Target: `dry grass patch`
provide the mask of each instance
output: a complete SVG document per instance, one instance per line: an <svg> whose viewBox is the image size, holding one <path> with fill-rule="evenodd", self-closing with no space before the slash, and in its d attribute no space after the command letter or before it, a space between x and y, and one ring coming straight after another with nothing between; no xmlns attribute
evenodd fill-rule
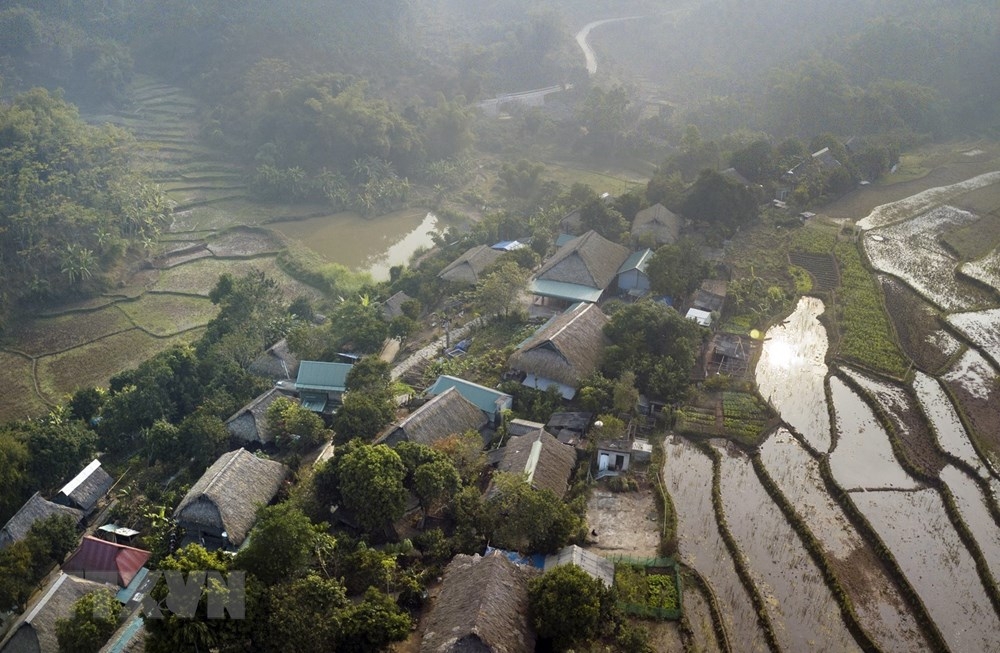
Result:
<svg viewBox="0 0 1000 653"><path fill-rule="evenodd" d="M80 346L113 333L128 329L133 326L127 317L113 305L92 312L82 313L71 313L58 316L32 319L20 325L12 334L12 342L16 342L16 348L30 355L35 356L58 352Z"/></svg>
<svg viewBox="0 0 1000 653"><path fill-rule="evenodd" d="M199 297L153 293L144 295L139 300L119 304L120 308L134 321L135 325L157 336L173 335L205 324L217 314L218 308L207 299Z"/></svg>
<svg viewBox="0 0 1000 653"><path fill-rule="evenodd" d="M163 271L154 289L158 291L207 296L218 281L220 274L227 273L237 277L253 270L260 270L276 281L286 297L305 295L316 298L322 296L319 291L288 276L278 267L274 257L269 256L250 260L227 260L203 259L167 270Z"/></svg>
<svg viewBox="0 0 1000 653"><path fill-rule="evenodd" d="M35 416L43 414L48 410L47 406L36 394L34 388L31 361L21 356L7 352L0 351L0 382L4 390L0 395L0 420L4 421Z"/></svg>

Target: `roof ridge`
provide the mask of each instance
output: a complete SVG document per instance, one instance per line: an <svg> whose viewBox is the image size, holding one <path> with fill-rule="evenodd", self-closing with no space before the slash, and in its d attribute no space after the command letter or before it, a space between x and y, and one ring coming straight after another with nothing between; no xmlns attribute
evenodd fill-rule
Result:
<svg viewBox="0 0 1000 653"><path fill-rule="evenodd" d="M206 496L208 492L220 478L241 455L242 452L249 453L245 448L241 447L233 452L235 454L222 467L219 471L215 473L205 486L204 490L201 492L201 496Z"/></svg>
<svg viewBox="0 0 1000 653"><path fill-rule="evenodd" d="M565 329L569 327L582 315L591 307L596 305L592 304L588 304L582 309L577 309L569 320L560 327L557 331L547 338L548 341L551 341L562 333Z"/></svg>

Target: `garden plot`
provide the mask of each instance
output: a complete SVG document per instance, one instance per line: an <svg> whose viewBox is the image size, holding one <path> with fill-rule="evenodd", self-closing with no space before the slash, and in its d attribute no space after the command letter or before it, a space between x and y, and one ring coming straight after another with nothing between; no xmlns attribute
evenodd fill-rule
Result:
<svg viewBox="0 0 1000 653"><path fill-rule="evenodd" d="M968 418L972 432L970 434L975 440L981 451L987 458L987 463L995 473L1000 467L1000 379L995 368L976 350L968 349L940 379L951 392L957 404L958 409Z"/></svg>
<svg viewBox="0 0 1000 653"><path fill-rule="evenodd" d="M760 447L761 460L771 477L821 546L825 557L847 593L856 611L859 622L883 651L905 653L916 650L925 650L929 646L904 600L888 577L876 554L860 535L828 492L821 476L818 464L788 431L780 429Z"/></svg>
<svg viewBox="0 0 1000 653"><path fill-rule="evenodd" d="M830 464L832 475L840 486L846 490L861 489L869 490L882 488L909 489L919 487L919 483L910 476L897 461L887 434L868 405L838 377L830 377L830 388L839 436L835 447L830 456Z"/></svg>
<svg viewBox="0 0 1000 653"><path fill-rule="evenodd" d="M919 402L935 433L937 441L943 450L968 464L984 478L989 478L989 471L972 444L966 431L951 401L936 379L918 371L912 383Z"/></svg>
<svg viewBox="0 0 1000 653"><path fill-rule="evenodd" d="M995 582L1000 578L1000 527L993 518L979 485L963 471L953 466L948 466L941 472L941 478L947 485L953 496L962 520L972 533Z"/></svg>
<svg viewBox="0 0 1000 653"><path fill-rule="evenodd" d="M133 326L126 316L113 306L109 305L98 310L81 313L71 313L50 317L32 319L20 326L12 335L12 340L16 342L18 349L32 356L38 356L68 350L114 333L129 329Z"/></svg>
<svg viewBox="0 0 1000 653"><path fill-rule="evenodd" d="M748 457L722 450L720 488L726 519L732 534L739 544L756 585L764 597L780 648L789 651L855 651L859 649L843 620L835 599L824 581L821 573L780 509L772 500L760 482Z"/></svg>
<svg viewBox="0 0 1000 653"><path fill-rule="evenodd" d="M0 395L0 420L5 421L39 416L47 411L48 407L36 393L33 382L34 376L32 366L32 361L25 357L10 352L0 351L0 382L4 390Z"/></svg>
<svg viewBox="0 0 1000 653"><path fill-rule="evenodd" d="M139 328L155 336L169 336L201 326L205 326L218 312L218 307L205 298L182 295L151 293L143 296L137 300L129 302L121 302L118 306Z"/></svg>
<svg viewBox="0 0 1000 653"><path fill-rule="evenodd" d="M138 329L134 329L102 338L59 354L39 358L37 362L37 373L41 391L50 401L59 402L79 388L106 385L110 377L124 370L135 367L152 356L176 344L195 341L201 334L200 330L190 331L171 338L155 338Z"/></svg>
<svg viewBox="0 0 1000 653"><path fill-rule="evenodd" d="M947 460L935 445L934 437L925 421L922 417L915 399L899 386L875 379L850 368L841 368L841 373L855 381L883 410L893 425L899 444L905 452L907 459L915 463L928 474L935 475L947 464Z"/></svg>
<svg viewBox="0 0 1000 653"><path fill-rule="evenodd" d="M947 321L957 329L970 341L995 362L1000 362L1000 309L991 309L983 311L951 314L946 317Z"/></svg>
<svg viewBox="0 0 1000 653"><path fill-rule="evenodd" d="M970 191L1000 182L1000 170L983 174L955 184L928 189L907 198L875 207L868 216L856 223L859 228L866 230L882 227L903 220L941 204Z"/></svg>
<svg viewBox="0 0 1000 653"><path fill-rule="evenodd" d="M955 277L955 269L960 262L939 243L938 236L948 229L970 223L978 219L974 214L948 206L942 206L909 220L868 232L863 240L866 254L875 269L900 278L935 305L949 311L966 309L983 303L987 298L977 289L962 283Z"/></svg>
<svg viewBox="0 0 1000 653"><path fill-rule="evenodd" d="M787 320L768 329L755 372L756 380L761 395L775 406L783 420L804 437L809 445L819 452L828 452L830 445L830 428L823 383L827 370L825 359L828 346L827 333L817 317L824 312L824 303L817 298L803 297Z"/></svg>
<svg viewBox="0 0 1000 653"><path fill-rule="evenodd" d="M1000 292L1000 247L986 256L977 260L963 264L960 269L962 273L991 287Z"/></svg>
<svg viewBox="0 0 1000 653"><path fill-rule="evenodd" d="M665 453L664 479L677 513L677 532L680 559L699 573L716 597L728 639L742 650L758 653L768 651L766 637L759 624L751 598L738 576L732 559L718 530L712 504L712 461L687 441L677 436L669 436L664 443Z"/></svg>
<svg viewBox="0 0 1000 653"><path fill-rule="evenodd" d="M959 538L946 514L942 499L934 489L914 491L852 492L851 498L891 552L911 585L919 596L950 649L955 652L974 651L996 651L1000 621L993 609L979 577L973 559Z"/></svg>

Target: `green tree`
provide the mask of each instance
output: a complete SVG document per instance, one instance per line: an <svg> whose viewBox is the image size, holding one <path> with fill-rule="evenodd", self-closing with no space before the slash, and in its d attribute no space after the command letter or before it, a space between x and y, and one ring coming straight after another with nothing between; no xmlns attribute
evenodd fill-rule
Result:
<svg viewBox="0 0 1000 653"><path fill-rule="evenodd" d="M279 447L283 449L291 448L297 451L306 451L316 447L328 437L329 433L320 417L306 408L286 397L279 397L271 403L265 414L267 429Z"/></svg>
<svg viewBox="0 0 1000 653"><path fill-rule="evenodd" d="M439 459L419 465L414 472L413 491L417 496L426 515L432 512L442 504L450 501L461 487L461 479L454 465L448 459Z"/></svg>
<svg viewBox="0 0 1000 653"><path fill-rule="evenodd" d="M343 442L357 438L364 440L372 440L391 422L395 415L393 404L387 397L359 392L347 392L343 398L343 402L334 416L332 425L339 442Z"/></svg>
<svg viewBox="0 0 1000 653"><path fill-rule="evenodd" d="M226 450L229 439L229 433L221 419L208 413L205 409L199 409L185 418L178 426L178 440L184 452L192 458L197 469L205 468Z"/></svg>
<svg viewBox="0 0 1000 653"><path fill-rule="evenodd" d="M613 405L616 412L630 414L634 413L638 404L640 394L635 384L636 380L635 373L630 370L626 370L615 383L613 393Z"/></svg>
<svg viewBox="0 0 1000 653"><path fill-rule="evenodd" d="M541 638L550 640L555 651L564 651L573 648L575 644L591 642L598 638L602 626L603 606L612 603L610 591L605 589L602 583L575 565L565 564L554 568L528 582L531 620L536 632Z"/></svg>
<svg viewBox="0 0 1000 653"><path fill-rule="evenodd" d="M528 552L551 553L565 545L578 534L582 526L581 516L551 491L534 489L522 478L513 474L498 473L493 478L494 493L485 503L484 528L487 539L497 546Z"/></svg>
<svg viewBox="0 0 1000 653"><path fill-rule="evenodd" d="M477 431L471 430L461 434L453 434L434 442L431 447L448 457L458 472L464 484L474 484L479 478L486 464L486 458L483 449L483 438Z"/></svg>
<svg viewBox="0 0 1000 653"><path fill-rule="evenodd" d="M675 298L683 298L695 290L708 271L706 263L702 258L698 247L688 240L682 240L676 243L661 246L654 253L647 264L646 273L650 281L651 289L656 293Z"/></svg>
<svg viewBox="0 0 1000 653"><path fill-rule="evenodd" d="M363 296L356 300L346 300L340 303L331 316L331 326L336 348L362 353L378 352L388 334L388 326L377 304L369 300L367 296Z"/></svg>
<svg viewBox="0 0 1000 653"><path fill-rule="evenodd" d="M728 236L737 228L753 221L758 216L758 206L752 192L742 185L712 170L703 170L685 198L682 208L682 213L694 221L717 229L723 237Z"/></svg>
<svg viewBox="0 0 1000 653"><path fill-rule="evenodd" d="M27 444L21 434L4 428L0 428L0 520L5 521L19 509L26 499L25 495L30 489L34 480L30 475L30 456Z"/></svg>
<svg viewBox="0 0 1000 653"><path fill-rule="evenodd" d="M76 521L73 517L63 514L54 514L33 523L29 529L26 541L32 552L36 570L41 571L53 563L59 565L70 551L76 548L79 540Z"/></svg>
<svg viewBox="0 0 1000 653"><path fill-rule="evenodd" d="M95 653L100 650L117 628L119 618L124 609L110 590L102 589L84 595L73 604L71 616L67 619L56 620L56 633L60 653Z"/></svg>
<svg viewBox="0 0 1000 653"><path fill-rule="evenodd" d="M387 446L350 443L343 454L336 458L337 491L340 503L354 514L359 526L370 533L401 517L405 506L406 493L403 484L407 472L398 454Z"/></svg>
<svg viewBox="0 0 1000 653"><path fill-rule="evenodd" d="M401 611L392 598L371 586L365 593L364 600L360 603L351 605L341 613L341 628L340 637L337 643L337 650L347 653L374 653L384 650L390 643L404 640L410 633L412 621L408 615Z"/></svg>
<svg viewBox="0 0 1000 653"><path fill-rule="evenodd" d="M777 169L771 144L766 140L761 139L753 142L732 154L730 164L741 174L749 180L760 183L771 179L775 176Z"/></svg>
<svg viewBox="0 0 1000 653"><path fill-rule="evenodd" d="M350 604L346 597L344 586L341 582L312 574L274 585L270 588L265 633L263 637L262 648L269 653L281 653L294 650L298 653L323 653L336 650L336 644L341 632L341 614Z"/></svg>
<svg viewBox="0 0 1000 653"><path fill-rule="evenodd" d="M321 528L313 525L305 514L288 501L274 506L261 507L257 513L257 519L248 544L238 554L233 563L235 567L244 569L268 585L286 581L299 575L304 571L316 544Z"/></svg>
<svg viewBox="0 0 1000 653"><path fill-rule="evenodd" d="M45 417L28 423L27 432L27 442L31 455L28 472L36 487L50 488L61 482L68 480L79 471L82 466L90 462L96 451L97 436L78 421L67 419L68 415L57 409Z"/></svg>
<svg viewBox="0 0 1000 653"><path fill-rule="evenodd" d="M494 316L501 315L505 317L518 310L518 300L525 288L530 272L510 261L501 264L488 273L479 283L473 293L473 303L480 314L487 316Z"/></svg>
<svg viewBox="0 0 1000 653"><path fill-rule="evenodd" d="M609 240L620 243L624 241L625 235L628 231L628 224L622 214L615 208L609 205L601 198L595 198L581 208L581 220L584 228L593 230Z"/></svg>
<svg viewBox="0 0 1000 653"><path fill-rule="evenodd" d="M35 582L33 554L25 541L17 541L0 550L0 605L5 610L23 607L33 591Z"/></svg>

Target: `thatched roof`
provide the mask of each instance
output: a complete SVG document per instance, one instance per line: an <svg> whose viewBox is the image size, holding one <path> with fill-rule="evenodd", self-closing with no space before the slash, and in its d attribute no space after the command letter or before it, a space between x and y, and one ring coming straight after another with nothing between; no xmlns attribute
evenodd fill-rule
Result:
<svg viewBox="0 0 1000 653"><path fill-rule="evenodd" d="M614 580L614 563L604 557L575 545L570 545L546 557L544 563L544 571L547 572L556 567L567 564L571 564L580 568L592 577L599 580L607 587L611 587Z"/></svg>
<svg viewBox="0 0 1000 653"><path fill-rule="evenodd" d="M61 573L40 599L12 629L12 633L1 649L0 653L59 653L59 648L56 633L56 623L58 619L69 617L74 603L86 594L102 589L112 589L107 586Z"/></svg>
<svg viewBox="0 0 1000 653"><path fill-rule="evenodd" d="M402 305L408 301L413 299L403 291L399 291L383 302L382 307L383 316L390 321L395 318L403 315Z"/></svg>
<svg viewBox="0 0 1000 653"><path fill-rule="evenodd" d="M542 429L532 434L509 438L503 457L498 467L499 471L524 476L529 484L537 490L548 489L558 497L563 497L568 489L568 481L576 464L576 453L573 447L564 444Z"/></svg>
<svg viewBox="0 0 1000 653"><path fill-rule="evenodd" d="M439 596L433 601L428 615L420 649L421 653L466 653L479 652L502 653L533 653L536 636L530 622L529 609L528 581L540 572L532 568L515 564L498 552L485 557L457 555L445 569Z"/></svg>
<svg viewBox="0 0 1000 653"><path fill-rule="evenodd" d="M452 434L481 429L488 423L486 414L475 405L463 397L456 387L452 387L435 396L400 422L392 433L396 436L395 440L403 439L413 442L429 445Z"/></svg>
<svg viewBox="0 0 1000 653"><path fill-rule="evenodd" d="M633 221L631 233L632 237L636 239L645 234L652 233L657 244L669 244L674 242L679 238L681 223L681 218L661 204L657 203L637 213Z"/></svg>
<svg viewBox="0 0 1000 653"><path fill-rule="evenodd" d="M230 435L235 441L250 445L259 446L273 442L273 437L268 432L266 420L266 413L271 404L278 398L283 396L296 401L276 388L272 388L254 399L229 418L225 424Z"/></svg>
<svg viewBox="0 0 1000 653"><path fill-rule="evenodd" d="M508 363L510 368L576 388L580 379L587 376L597 369L607 341L603 329L609 320L596 304L578 304L545 324L512 355Z"/></svg>
<svg viewBox="0 0 1000 653"><path fill-rule="evenodd" d="M9 545L26 537L30 528L35 522L46 518L54 514L64 514L70 516L77 524L82 520L83 514L80 510L61 505L45 500L37 491L0 530L0 550Z"/></svg>
<svg viewBox="0 0 1000 653"><path fill-rule="evenodd" d="M58 503L80 509L86 515L93 511L100 499L104 497L114 484L114 479L102 468L99 460L95 459L89 464L60 490L54 500Z"/></svg>
<svg viewBox="0 0 1000 653"><path fill-rule="evenodd" d="M474 285L479 281L483 271L498 259L503 252L493 249L487 245L479 245L468 250L447 266L439 273L438 277L451 282Z"/></svg>
<svg viewBox="0 0 1000 653"><path fill-rule="evenodd" d="M297 378L300 361L290 350L286 339L281 339L251 363L249 370L253 373L274 380L285 380Z"/></svg>
<svg viewBox="0 0 1000 653"><path fill-rule="evenodd" d="M225 531L231 544L237 547L243 542L255 522L258 505L267 505L273 499L288 472L287 468L278 462L262 459L242 448L225 454L212 464L190 490L175 510L174 517L187 528Z"/></svg>
<svg viewBox="0 0 1000 653"><path fill-rule="evenodd" d="M620 266L630 255L628 248L608 240L596 232L591 230L565 244L544 264L535 277L538 280L575 284L602 290L606 288L615 277Z"/></svg>
<svg viewBox="0 0 1000 653"><path fill-rule="evenodd" d="M126 587L150 558L151 553L144 550L103 540L92 536L85 536L80 545L63 566L64 571L93 581Z"/></svg>
<svg viewBox="0 0 1000 653"><path fill-rule="evenodd" d="M492 419L497 419L502 410L510 409L514 398L509 394L456 377L448 375L440 375L432 386L427 389L426 394L433 396L439 394L452 387L456 388L462 396L475 405Z"/></svg>

